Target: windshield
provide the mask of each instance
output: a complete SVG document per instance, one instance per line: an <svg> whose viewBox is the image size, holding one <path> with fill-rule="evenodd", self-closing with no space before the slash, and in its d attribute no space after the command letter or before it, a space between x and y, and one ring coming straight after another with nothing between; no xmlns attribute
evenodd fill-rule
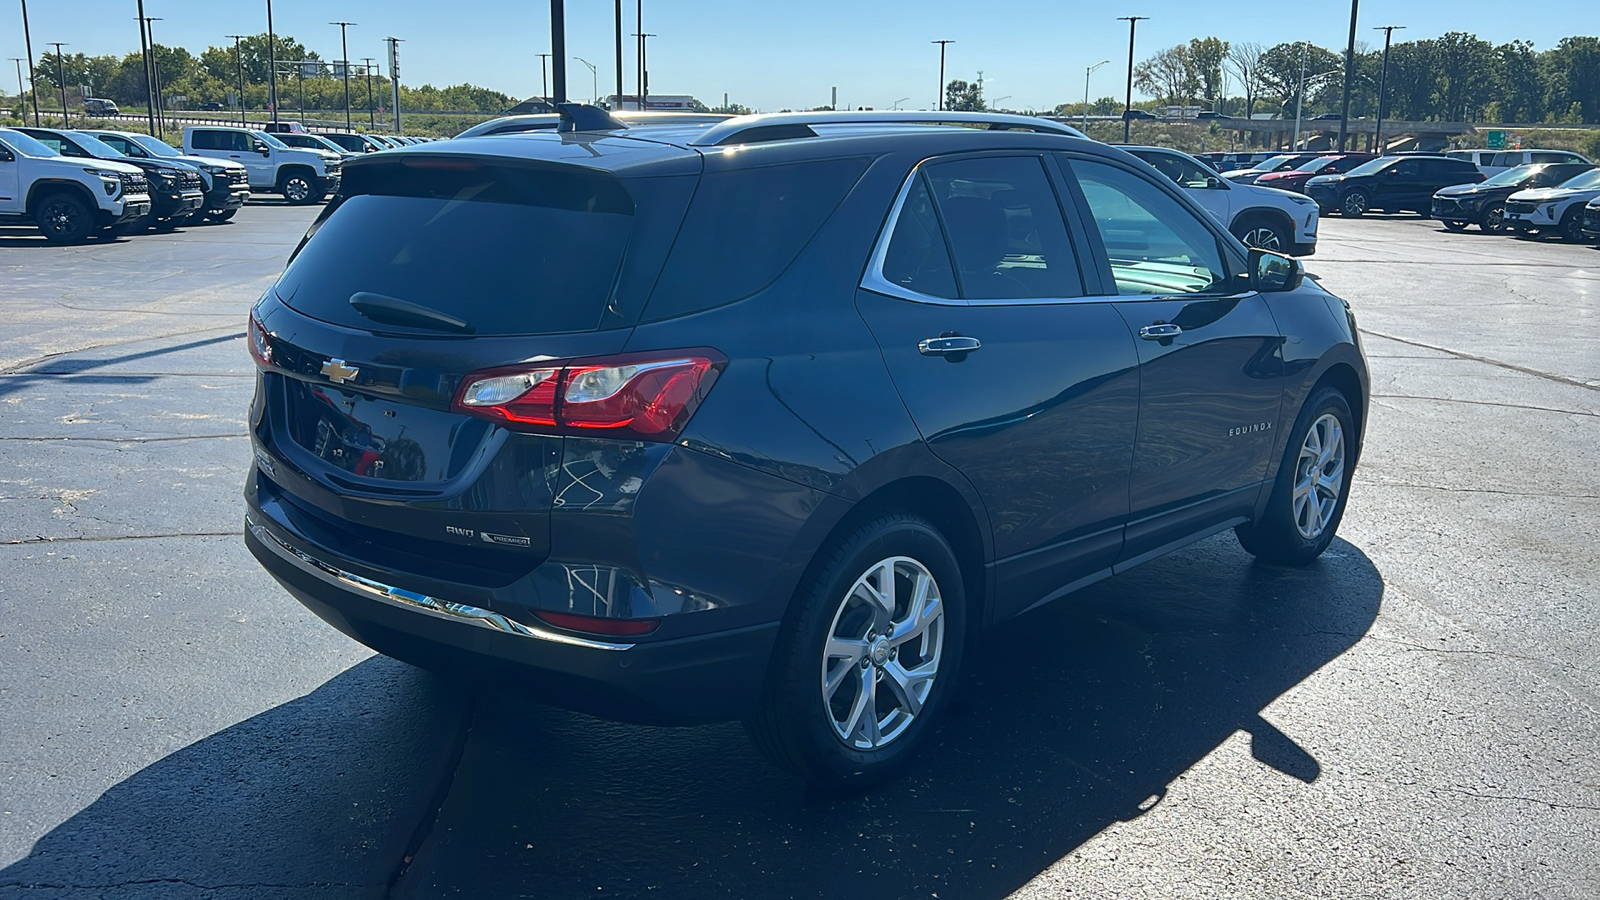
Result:
<svg viewBox="0 0 1600 900"><path fill-rule="evenodd" d="M25 134L7 129L0 129L0 137L9 147L26 156L45 158L62 156L59 152Z"/></svg>
<svg viewBox="0 0 1600 900"><path fill-rule="evenodd" d="M1517 185L1537 174L1544 166L1531 164L1514 167L1499 173L1480 183L1485 186L1504 186Z"/></svg>
<svg viewBox="0 0 1600 900"><path fill-rule="evenodd" d="M271 147L278 149L290 149L287 145L270 133L262 132L251 132L256 139L262 140Z"/></svg>
<svg viewBox="0 0 1600 900"><path fill-rule="evenodd" d="M1569 190L1589 190L1600 189L1600 169L1595 169L1583 173L1562 183L1559 188Z"/></svg>
<svg viewBox="0 0 1600 900"><path fill-rule="evenodd" d="M1316 173L1320 169L1329 164L1337 161L1338 157L1320 157L1309 161L1297 167L1297 171Z"/></svg>
<svg viewBox="0 0 1600 900"><path fill-rule="evenodd" d="M1268 158L1254 166L1250 171L1269 172L1275 171L1295 158L1291 155L1282 155Z"/></svg>
<svg viewBox="0 0 1600 900"><path fill-rule="evenodd" d="M1346 175L1353 176L1374 174L1387 168L1400 161L1395 158L1378 158L1363 164L1349 171Z"/></svg>
<svg viewBox="0 0 1600 900"><path fill-rule="evenodd" d="M96 158L107 159L122 159L128 155L86 133L74 131L62 132L69 136L72 141Z"/></svg>
<svg viewBox="0 0 1600 900"><path fill-rule="evenodd" d="M137 134L128 134L128 139L136 143L154 156L161 157L178 157L183 155L176 149L153 136Z"/></svg>

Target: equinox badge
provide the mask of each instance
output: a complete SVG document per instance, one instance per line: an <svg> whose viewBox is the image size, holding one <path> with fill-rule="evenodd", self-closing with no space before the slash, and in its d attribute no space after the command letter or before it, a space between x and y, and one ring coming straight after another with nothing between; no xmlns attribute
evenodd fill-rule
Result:
<svg viewBox="0 0 1600 900"><path fill-rule="evenodd" d="M321 368L321 373L335 383L345 383L355 378L359 372L359 368L348 366L343 359L334 358L325 363Z"/></svg>

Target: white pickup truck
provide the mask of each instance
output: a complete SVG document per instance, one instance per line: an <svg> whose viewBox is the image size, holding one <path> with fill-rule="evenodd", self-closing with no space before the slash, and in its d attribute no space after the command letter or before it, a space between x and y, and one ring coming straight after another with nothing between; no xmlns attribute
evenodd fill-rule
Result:
<svg viewBox="0 0 1600 900"><path fill-rule="evenodd" d="M113 232L150 214L152 206L145 174L136 166L108 160L67 158L29 136L13 130L0 128L0 223L33 222L47 239L56 243L77 243L98 232Z"/></svg>
<svg viewBox="0 0 1600 900"><path fill-rule="evenodd" d="M341 156L333 151L291 148L267 132L247 128L218 126L190 126L185 128L182 149L186 155L230 160L242 164L249 171L249 185L252 191L281 194L289 203L297 205L315 203L336 190L341 176Z"/></svg>

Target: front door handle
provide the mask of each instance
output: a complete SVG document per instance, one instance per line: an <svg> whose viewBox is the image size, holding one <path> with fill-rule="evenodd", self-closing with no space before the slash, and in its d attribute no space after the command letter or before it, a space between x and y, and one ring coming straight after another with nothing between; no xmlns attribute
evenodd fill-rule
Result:
<svg viewBox="0 0 1600 900"><path fill-rule="evenodd" d="M919 341L918 348L919 353L926 356L938 356L967 353L981 348L981 343L977 338L955 335L937 337Z"/></svg>
<svg viewBox="0 0 1600 900"><path fill-rule="evenodd" d="M1182 328L1176 324L1166 323L1159 323L1142 327L1139 331L1140 339L1157 341L1171 339L1182 334Z"/></svg>

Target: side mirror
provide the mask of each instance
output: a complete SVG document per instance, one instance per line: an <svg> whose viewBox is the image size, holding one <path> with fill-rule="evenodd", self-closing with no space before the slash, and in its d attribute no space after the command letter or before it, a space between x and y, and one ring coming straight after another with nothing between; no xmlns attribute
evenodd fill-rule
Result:
<svg viewBox="0 0 1600 900"><path fill-rule="evenodd" d="M1205 185L1207 189L1221 189L1225 187L1222 178L1207 175Z"/></svg>
<svg viewBox="0 0 1600 900"><path fill-rule="evenodd" d="M1264 293L1293 291L1301 286L1305 277L1304 266L1299 260L1279 254L1252 247L1249 252L1249 261L1251 274L1251 286L1255 291Z"/></svg>
<svg viewBox="0 0 1600 900"><path fill-rule="evenodd" d="M264 157L267 157L271 155L271 149L264 141L256 140L253 145L253 150Z"/></svg>

